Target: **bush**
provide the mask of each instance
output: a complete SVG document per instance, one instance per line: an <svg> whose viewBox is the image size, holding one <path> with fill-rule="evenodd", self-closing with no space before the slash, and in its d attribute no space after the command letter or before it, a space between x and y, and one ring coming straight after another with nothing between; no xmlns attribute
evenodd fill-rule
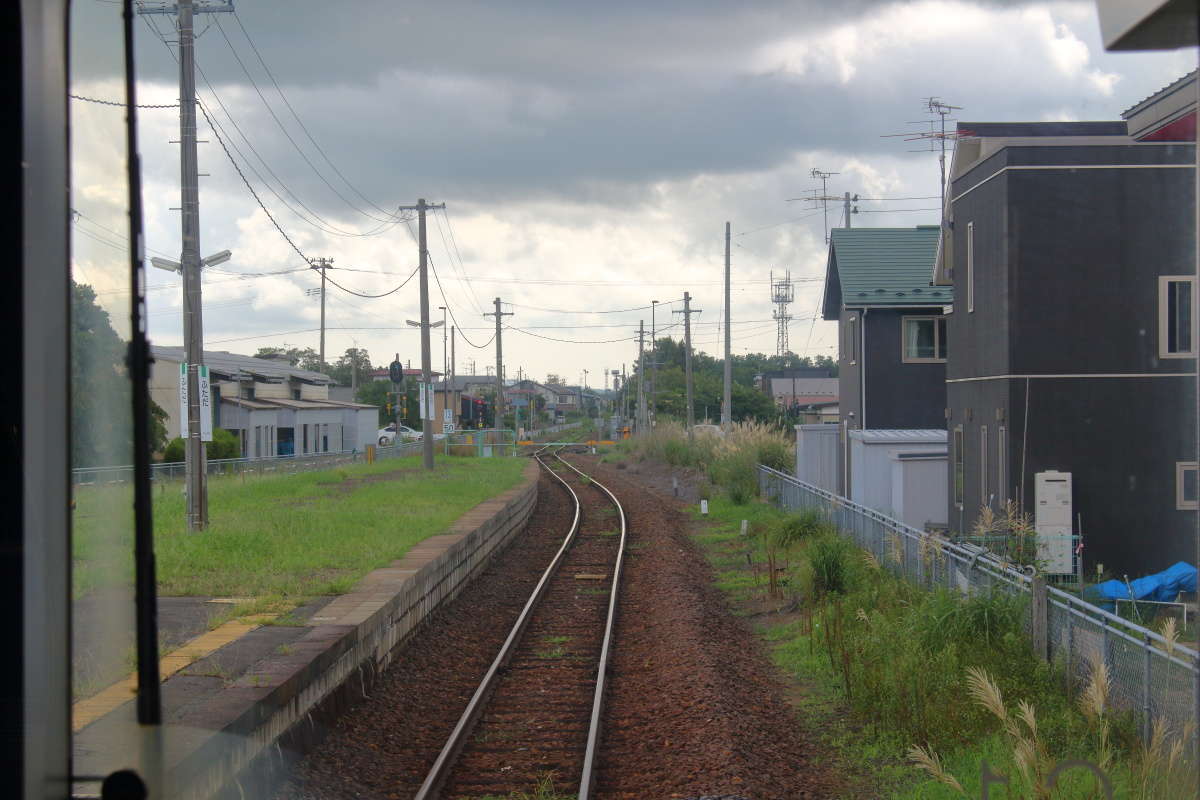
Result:
<svg viewBox="0 0 1200 800"><path fill-rule="evenodd" d="M839 535L831 533L814 540L810 546L808 553L812 568L814 589L820 595L845 592L848 584L847 579L850 567L850 561L854 554L855 547L853 543Z"/></svg>
<svg viewBox="0 0 1200 800"><path fill-rule="evenodd" d="M241 456L240 439L233 433L223 428L216 428L213 432L213 441L205 443L206 457L211 460L218 459L237 458ZM177 437L170 441L164 451L163 462L181 462L185 460L185 443L183 438Z"/></svg>
<svg viewBox="0 0 1200 800"><path fill-rule="evenodd" d="M756 475L752 473L739 475L732 479L727 485L727 493L731 501L736 505L745 505L758 496L758 483Z"/></svg>

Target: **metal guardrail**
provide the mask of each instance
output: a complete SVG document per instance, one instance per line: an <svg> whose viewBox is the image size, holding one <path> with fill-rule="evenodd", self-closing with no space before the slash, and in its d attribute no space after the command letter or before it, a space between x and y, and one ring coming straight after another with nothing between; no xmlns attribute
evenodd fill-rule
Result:
<svg viewBox="0 0 1200 800"><path fill-rule="evenodd" d="M334 452L309 454L300 456L280 456L256 458L213 459L207 461L206 470L209 476L239 475L244 473L261 475L274 474L288 474L323 469L344 464L365 462L367 458L366 450L347 450ZM133 467L129 465L117 466L81 468L72 469L72 482L74 486L98 485L125 483L132 480ZM186 468L185 461L151 464L151 481L183 480ZM421 450L420 440L375 448L375 460L420 454Z"/></svg>
<svg viewBox="0 0 1200 800"><path fill-rule="evenodd" d="M1120 617L1058 588L1047 587L1047 657L1062 664L1072 687L1081 687L1087 683L1094 665L1102 659L1111 678L1110 700L1114 708L1131 711L1138 717L1144 738L1149 738L1152 721L1161 717L1178 733L1192 720L1200 687L1200 658L1194 649L1167 641L1161 634ZM763 495L784 509L813 509L822 513L843 533L874 555L886 569L926 588L950 587L966 594L999 590L1014 594L1030 594L1033 582L1031 576L1005 563L981 547L961 544L914 528L850 500L760 464L759 483Z"/></svg>

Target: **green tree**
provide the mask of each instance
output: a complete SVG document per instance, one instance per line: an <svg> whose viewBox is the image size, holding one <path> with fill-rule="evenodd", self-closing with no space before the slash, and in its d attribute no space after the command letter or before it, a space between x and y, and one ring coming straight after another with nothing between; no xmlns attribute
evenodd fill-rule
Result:
<svg viewBox="0 0 1200 800"><path fill-rule="evenodd" d="M71 384L72 406L71 455L75 466L98 466L132 463L132 404L131 386L125 364L126 344L114 330L108 313L98 305L93 287L72 281L71 332ZM151 400L150 407L150 443L152 451L160 451L166 444L166 412Z"/></svg>
<svg viewBox="0 0 1200 800"><path fill-rule="evenodd" d="M345 386L354 385L353 375L357 372L357 385L362 385L372 380L371 373L373 369L368 352L361 348L351 347L346 350L344 354L339 357L336 363L328 368L328 374L340 385Z"/></svg>
<svg viewBox="0 0 1200 800"><path fill-rule="evenodd" d="M259 348L253 356L257 358L269 358L283 356L291 364L301 369L319 372L327 372L330 366L326 364L322 364L319 353L311 347L307 348L269 346Z"/></svg>

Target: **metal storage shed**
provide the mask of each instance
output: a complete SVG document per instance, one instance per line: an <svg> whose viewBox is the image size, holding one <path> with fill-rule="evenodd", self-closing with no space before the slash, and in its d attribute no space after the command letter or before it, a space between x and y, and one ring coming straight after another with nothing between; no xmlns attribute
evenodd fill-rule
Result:
<svg viewBox="0 0 1200 800"><path fill-rule="evenodd" d="M946 506L947 478L947 430L905 430L877 429L849 431L850 449L851 500L884 513L918 529L924 529L927 525L945 526L948 511ZM920 498L928 498L928 502L921 502Z"/></svg>

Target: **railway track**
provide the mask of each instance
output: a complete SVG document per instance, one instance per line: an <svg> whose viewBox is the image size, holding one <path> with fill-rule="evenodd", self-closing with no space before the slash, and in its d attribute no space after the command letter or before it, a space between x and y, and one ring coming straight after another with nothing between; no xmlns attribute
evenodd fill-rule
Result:
<svg viewBox="0 0 1200 800"><path fill-rule="evenodd" d="M624 510L614 494L560 457L559 450L549 455L545 447L532 456L564 487L574 501L574 517L557 553L541 577L502 646L440 752L417 795L417 800L503 794L514 791L526 791L550 774L558 790L576 787L579 800L593 798L606 685L605 674L610 655L627 526Z"/></svg>

